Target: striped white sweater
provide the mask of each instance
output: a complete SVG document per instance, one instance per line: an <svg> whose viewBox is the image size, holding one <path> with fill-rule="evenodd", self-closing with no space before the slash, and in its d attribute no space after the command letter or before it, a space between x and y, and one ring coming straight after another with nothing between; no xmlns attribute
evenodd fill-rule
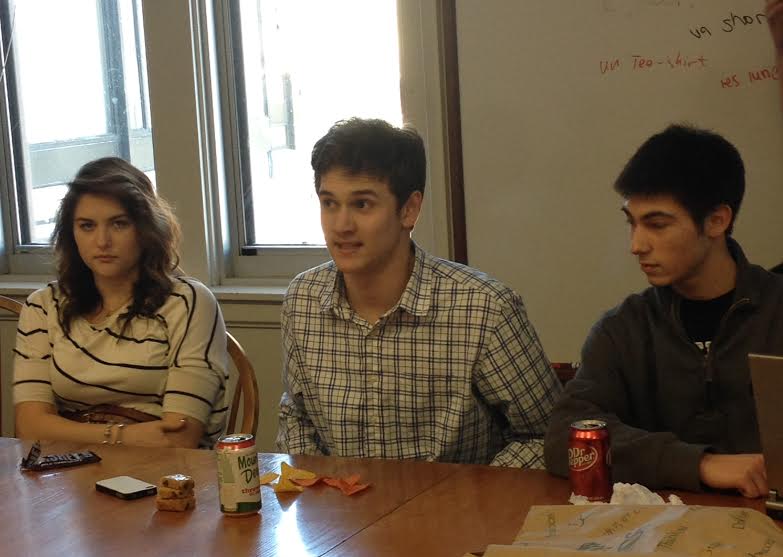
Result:
<svg viewBox="0 0 783 557"><path fill-rule="evenodd" d="M212 293L202 283L190 278L176 278L173 291L154 318L135 317L120 335L124 322L118 318L127 308L121 308L100 323L92 324L82 318L74 319L69 335L61 327L57 311L61 296L56 281L30 295L21 313L18 326L14 370L14 403L37 401L53 404L60 410L80 410L96 404L120 405L159 416L164 412L182 413L205 424L204 446L211 446L224 429L227 410L226 382L227 368L226 332L220 309Z"/></svg>

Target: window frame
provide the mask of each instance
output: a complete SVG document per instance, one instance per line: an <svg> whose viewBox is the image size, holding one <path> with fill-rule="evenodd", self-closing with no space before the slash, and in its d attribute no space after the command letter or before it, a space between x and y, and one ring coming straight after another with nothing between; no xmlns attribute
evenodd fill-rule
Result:
<svg viewBox="0 0 783 557"><path fill-rule="evenodd" d="M230 176L228 183L236 185L228 190L227 212L229 221L230 249L230 272L221 277L223 282L233 279L253 278L270 280L287 281L300 272L329 260L328 250L324 246L250 245L248 238L253 236L254 219L244 217L252 212L253 202L250 169L250 155L247 147L249 134L244 98L244 77L241 28L238 2L229 0L215 0L215 39L223 48L219 50L217 63L221 77L219 88L223 109L222 113L223 133L222 139L226 155L225 166Z"/></svg>
<svg viewBox="0 0 783 557"><path fill-rule="evenodd" d="M235 107L225 89L231 80L221 73L227 64L218 62L228 51L224 43L231 38L221 31L231 0L188 0L181 2L141 0L144 19L148 89L158 191L173 204L183 229L182 266L188 274L220 290L249 293L248 287L279 294L294 275L329 258L325 248L297 247L272 247L254 255L241 254L237 213L237 188L231 185L241 183L234 162L237 152L218 133L224 123L236 126ZM451 209L449 197L443 90L444 79L441 18L443 7L455 0L397 0L400 35L401 96L404 120L416 126L424 139L428 157L426 199L413 238L432 254L447 258L452 256ZM0 133L0 159L5 163L0 174L0 210L2 217L0 270L2 282L35 281L42 282L53 274L51 252L47 246L35 246L26 253L12 253L10 208L15 169L10 162L7 128ZM0 110L7 114L6 94L0 94ZM14 266L7 264L12 255Z"/></svg>
<svg viewBox="0 0 783 557"><path fill-rule="evenodd" d="M217 64L221 75L220 94L222 105L221 120L228 123L222 138L226 155L227 183L235 185L227 191L229 251L226 255L228 261L221 279L221 284L243 284L256 280L286 283L297 274L331 259L325 246L251 245L246 240L252 233L252 219L244 219L249 209L245 200L252 199L249 187L249 156L246 149L248 133L244 109L241 67L241 36L238 1L215 0L215 39L222 47ZM397 0L398 26L400 50L401 98L403 120L416 126L424 138L428 159L427 199L413 237L426 248L444 257L450 257L451 248L444 153L445 144L440 133L443 120L442 103L440 41L438 29L442 7L438 1Z"/></svg>
<svg viewBox="0 0 783 557"><path fill-rule="evenodd" d="M142 128L130 129L126 117L125 70L123 65L120 23L120 8L115 0L96 0L96 9L101 27L98 31L103 57L104 103L107 119L107 133L100 135L79 137L61 141L49 141L24 145L21 122L23 118L13 41L16 31L10 2L4 2L0 10L0 59L6 61L0 92L0 145L4 171L0 176L2 228L3 238L0 260L0 272L16 275L48 275L52 273L51 245L34 243L30 234L30 221L33 190L62 184L72 178L72 171L63 176L61 168L74 166L62 163L68 159L87 160L113 155L129 158L132 152L140 153L143 159L152 162L152 135L147 114L149 99L141 93L142 115ZM131 0L131 5L135 38L139 38L138 11L140 0ZM141 88L146 80L142 69L144 62L140 60L137 64ZM41 169L35 176L33 168ZM147 164L140 164L146 170Z"/></svg>

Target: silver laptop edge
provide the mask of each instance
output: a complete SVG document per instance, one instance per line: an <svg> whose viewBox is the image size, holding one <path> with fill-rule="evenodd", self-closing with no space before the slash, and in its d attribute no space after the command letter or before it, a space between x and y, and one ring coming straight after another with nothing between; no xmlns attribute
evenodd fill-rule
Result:
<svg viewBox="0 0 783 557"><path fill-rule="evenodd" d="M758 422L761 443L766 465L768 484L771 492L768 504L783 510L783 426L783 407L781 396L783 392L783 357L750 353L748 357Z"/></svg>

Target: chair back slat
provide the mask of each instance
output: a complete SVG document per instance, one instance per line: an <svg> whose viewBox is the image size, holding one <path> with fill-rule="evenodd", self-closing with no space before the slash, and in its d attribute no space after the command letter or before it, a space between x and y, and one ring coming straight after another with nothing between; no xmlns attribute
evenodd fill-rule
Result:
<svg viewBox="0 0 783 557"><path fill-rule="evenodd" d="M0 295L0 308L19 316L24 304L12 298L6 296ZM0 369L0 432L2 432L2 418L3 414L2 409L2 376L3 378L2 369ZM0 346L0 354L3 354L2 348L4 347Z"/></svg>
<svg viewBox="0 0 783 557"><path fill-rule="evenodd" d="M551 362L551 366L557 375L562 385L565 386L575 375L579 367L579 362Z"/></svg>
<svg viewBox="0 0 783 557"><path fill-rule="evenodd" d="M228 433L251 433L256 436L259 416L259 389L254 369L242 346L231 334L227 332L227 349L237 371L238 376L229 414L226 431ZM241 423L237 424L238 410L240 399L243 407Z"/></svg>

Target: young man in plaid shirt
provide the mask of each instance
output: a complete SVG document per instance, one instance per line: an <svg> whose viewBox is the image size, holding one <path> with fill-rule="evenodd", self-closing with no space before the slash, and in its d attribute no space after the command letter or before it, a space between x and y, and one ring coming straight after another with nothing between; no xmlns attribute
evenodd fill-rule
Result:
<svg viewBox="0 0 783 557"><path fill-rule="evenodd" d="M277 442L279 449L289 453L328 454L349 457L405 458L543 468L542 439L553 405L561 390L519 296L508 287L474 269L428 255L409 238L421 209L427 164L422 139L412 128L396 128L381 120L353 119L336 123L314 146L312 157L316 189L320 201L322 226L332 261L301 274L292 281L282 306L282 322L285 392L281 401Z"/></svg>

